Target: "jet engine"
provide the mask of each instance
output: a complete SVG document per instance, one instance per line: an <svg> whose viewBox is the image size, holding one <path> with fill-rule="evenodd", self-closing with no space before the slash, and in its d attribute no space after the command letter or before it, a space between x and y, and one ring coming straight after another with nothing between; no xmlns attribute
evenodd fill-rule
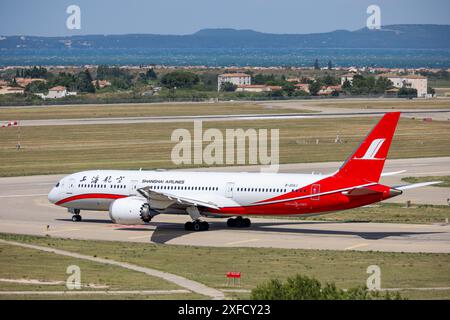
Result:
<svg viewBox="0 0 450 320"><path fill-rule="evenodd" d="M131 196L129 197L123 198L115 200L110 206L109 211L109 215L111 219L114 223L123 224L128 224L132 225L137 224L143 224L144 222L148 222L156 215L160 213L155 210L150 208L149 204L144 198Z"/></svg>

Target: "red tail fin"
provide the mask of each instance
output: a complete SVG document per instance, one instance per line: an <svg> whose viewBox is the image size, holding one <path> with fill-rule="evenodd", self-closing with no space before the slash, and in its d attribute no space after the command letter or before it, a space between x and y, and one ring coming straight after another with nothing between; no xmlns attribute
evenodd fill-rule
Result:
<svg viewBox="0 0 450 320"><path fill-rule="evenodd" d="M360 179L372 182L378 182L385 162L400 115L400 112L392 112L384 115L383 117L368 135L353 154L345 161L336 175L336 177L340 177Z"/></svg>

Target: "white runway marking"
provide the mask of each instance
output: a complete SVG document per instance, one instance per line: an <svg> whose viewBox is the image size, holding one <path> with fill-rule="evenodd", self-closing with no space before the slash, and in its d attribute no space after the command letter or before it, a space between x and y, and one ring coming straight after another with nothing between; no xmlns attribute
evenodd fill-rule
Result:
<svg viewBox="0 0 450 320"><path fill-rule="evenodd" d="M232 242L226 243L226 245L233 245L245 243L257 241L261 240L259 239L246 239L248 240L244 240Z"/></svg>
<svg viewBox="0 0 450 320"><path fill-rule="evenodd" d="M366 243L362 243L358 244L351 246L345 248L344 250L351 250L362 247L368 246L368 244Z"/></svg>
<svg viewBox="0 0 450 320"><path fill-rule="evenodd" d="M8 198L25 197L30 197L43 196L47 196L48 194L46 193L44 194L30 194L14 195L0 195L0 198Z"/></svg>

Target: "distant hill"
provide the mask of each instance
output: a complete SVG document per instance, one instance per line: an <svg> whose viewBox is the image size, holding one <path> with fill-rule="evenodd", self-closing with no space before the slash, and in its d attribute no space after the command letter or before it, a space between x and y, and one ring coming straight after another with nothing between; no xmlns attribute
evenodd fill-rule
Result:
<svg viewBox="0 0 450 320"><path fill-rule="evenodd" d="M0 36L0 49L15 49L26 48L31 49L98 48L230 48L392 48L443 49L450 48L450 25L388 25L379 30L371 30L364 28L354 31L338 30L325 33L303 34L279 34L263 33L250 30L220 29L204 29L190 35L131 34L124 35L89 35L58 37L19 36Z"/></svg>

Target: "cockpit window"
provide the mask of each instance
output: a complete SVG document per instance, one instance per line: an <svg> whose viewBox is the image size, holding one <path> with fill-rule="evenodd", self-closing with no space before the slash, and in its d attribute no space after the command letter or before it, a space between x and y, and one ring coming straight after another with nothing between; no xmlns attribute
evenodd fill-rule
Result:
<svg viewBox="0 0 450 320"><path fill-rule="evenodd" d="M61 182L58 182L55 187L59 187L60 183Z"/></svg>

